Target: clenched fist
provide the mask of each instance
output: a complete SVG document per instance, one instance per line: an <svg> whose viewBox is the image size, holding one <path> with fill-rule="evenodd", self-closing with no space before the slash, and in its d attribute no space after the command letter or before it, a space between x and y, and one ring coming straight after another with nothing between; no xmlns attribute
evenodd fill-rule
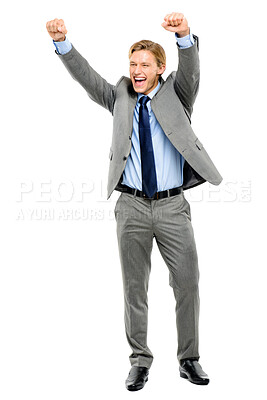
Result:
<svg viewBox="0 0 267 400"><path fill-rule="evenodd" d="M177 33L180 37L187 36L190 32L188 25L188 23L186 19L182 13L178 13L172 12L174 13L168 14L166 15L162 24L162 25L166 30Z"/></svg>
<svg viewBox="0 0 267 400"><path fill-rule="evenodd" d="M46 24L47 31L54 41L63 41L65 40L65 36L67 32L64 21L61 19L57 19L56 17L56 19L49 21Z"/></svg>

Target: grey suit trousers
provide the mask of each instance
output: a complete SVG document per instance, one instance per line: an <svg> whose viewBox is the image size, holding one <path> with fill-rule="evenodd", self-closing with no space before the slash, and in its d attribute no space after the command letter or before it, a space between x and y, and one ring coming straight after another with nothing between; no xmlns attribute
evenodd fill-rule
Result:
<svg viewBox="0 0 267 400"><path fill-rule="evenodd" d="M179 361L186 358L199 358L198 345L199 298L198 287L199 275L197 253L191 221L190 206L183 193L169 198L157 200L144 199L123 192L118 199L114 211L117 224L117 236L123 281L125 309L125 326L127 339L132 351L130 361L132 366L141 366L150 368L153 360L153 355L147 344L148 299L147 295L151 263L151 255L153 243L153 238L155 238L161 254L169 270L170 285L173 289L176 302L176 318L178 342L177 356Z"/></svg>

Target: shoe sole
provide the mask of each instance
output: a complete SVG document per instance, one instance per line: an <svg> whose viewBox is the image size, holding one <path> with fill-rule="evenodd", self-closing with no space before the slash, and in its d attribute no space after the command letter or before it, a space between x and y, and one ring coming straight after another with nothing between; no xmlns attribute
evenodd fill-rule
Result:
<svg viewBox="0 0 267 400"><path fill-rule="evenodd" d="M207 385L209 384L209 380L207 379L208 380L198 381L199 382L191 380L185 373L181 372L180 373L180 377L181 377L188 380L192 383L198 385Z"/></svg>
<svg viewBox="0 0 267 400"><path fill-rule="evenodd" d="M137 391L143 389L143 386L144 388L146 382L148 381L148 376L145 380L143 385L139 386L131 387L127 387L126 385L127 390L130 391Z"/></svg>

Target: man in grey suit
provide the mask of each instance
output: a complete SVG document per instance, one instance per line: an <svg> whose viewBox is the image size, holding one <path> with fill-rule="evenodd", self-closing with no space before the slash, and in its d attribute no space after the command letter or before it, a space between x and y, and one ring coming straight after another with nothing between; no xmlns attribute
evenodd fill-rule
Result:
<svg viewBox="0 0 267 400"><path fill-rule="evenodd" d="M153 360L153 355L147 344L147 316L148 312L147 295L151 261L152 244L154 237L162 256L169 270L170 282L176 301L176 314L178 341L177 357L180 365L180 376L195 384L204 385L209 384L209 379L199 364L198 339L199 301L198 285L199 275L197 253L191 221L190 206L184 196L183 191L207 181L218 186L222 178L199 140L191 128L191 116L198 91L199 77L198 37L191 34L186 18L180 13L166 14L162 27L175 34L179 57L178 71L171 73L165 82L162 77L166 67L166 57L163 48L158 44L148 40L142 40L132 45L129 52L130 68L130 78L122 77L115 86L110 84L100 76L78 52L65 36L67 31L63 20L55 19L47 23L47 29L56 47L56 53L74 79L82 85L91 99L111 112L114 118L112 142L109 157L110 161L107 198L111 195L114 189L121 192L115 207L118 243L123 279L125 306L125 326L127 339L132 350L130 357L131 367L126 383L127 390L135 391L143 388L148 379L149 369Z"/></svg>

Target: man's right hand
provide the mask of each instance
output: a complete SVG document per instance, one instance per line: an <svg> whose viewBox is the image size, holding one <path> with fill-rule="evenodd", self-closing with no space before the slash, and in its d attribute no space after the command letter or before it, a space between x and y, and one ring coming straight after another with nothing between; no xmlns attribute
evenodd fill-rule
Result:
<svg viewBox="0 0 267 400"><path fill-rule="evenodd" d="M49 21L46 24L47 31L54 41L63 41L65 40L65 36L67 32L64 21L61 19L57 19L56 17L56 19Z"/></svg>

